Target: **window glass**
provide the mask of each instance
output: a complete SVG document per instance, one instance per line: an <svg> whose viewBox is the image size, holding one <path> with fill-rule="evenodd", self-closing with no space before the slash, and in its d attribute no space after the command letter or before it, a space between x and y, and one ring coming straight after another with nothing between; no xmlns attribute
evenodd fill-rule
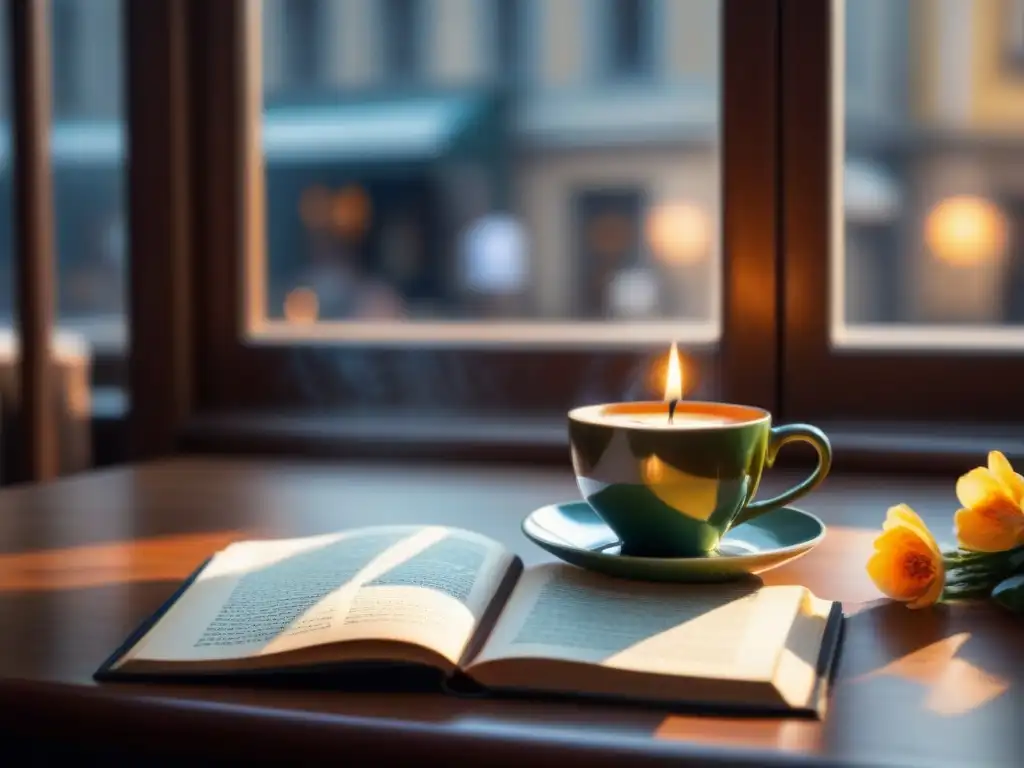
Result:
<svg viewBox="0 0 1024 768"><path fill-rule="evenodd" d="M126 290L125 145L122 94L122 0L53 0L51 8L52 131L50 136L54 215L56 341L53 349L60 391L61 472L78 471L109 457L93 451L92 418L117 418L125 413ZM7 14L0 14L0 368L13 365L14 313L16 296L13 191L11 172L11 93ZM6 410L10 392L0 393L4 421L12 414ZM6 478L8 456L3 457L0 472ZM1 378L9 384L16 379L9 372Z"/></svg>
<svg viewBox="0 0 1024 768"><path fill-rule="evenodd" d="M845 59L844 129L845 149L842 173L835 176L844 200L841 245L834 249L832 337L838 345L957 347L1024 345L1024 245L1024 80L1020 78L1021 2L933 2L929 0L856 0L845 2L844 23L836 38Z"/></svg>
<svg viewBox="0 0 1024 768"><path fill-rule="evenodd" d="M318 31L318 0L291 0L286 4L284 20L286 33L289 38L306 40L308 44L301 46L291 46L286 49L288 57L286 67L289 81L301 88L315 83L319 80L318 59L320 37Z"/></svg>
<svg viewBox="0 0 1024 768"><path fill-rule="evenodd" d="M643 73L650 59L651 52L648 45L649 37L647 33L649 28L651 7L649 0L610 0L610 17L608 21L610 67L613 74L620 76L635 76Z"/></svg>
<svg viewBox="0 0 1024 768"><path fill-rule="evenodd" d="M94 356L123 353L125 336L127 234L125 216L125 146L122 88L122 67L121 0L57 0L52 13L53 131L51 142L56 232L58 326L68 333L82 337Z"/></svg>
<svg viewBox="0 0 1024 768"><path fill-rule="evenodd" d="M8 24L8 12L0 13L0 331L9 337L12 333L12 311L14 290L13 256L13 185L11 161L11 70Z"/></svg>
<svg viewBox="0 0 1024 768"><path fill-rule="evenodd" d="M311 47L311 32L278 23L291 0L263 0L264 102L261 140L266 174L265 249L257 249L248 266L249 330L251 338L416 339L475 338L483 341L605 343L618 339L712 343L718 337L720 294L719 209L719 3L715 0L682 3L491 0L394 1L320 0L317 11L320 51L315 92L282 76L291 49ZM510 93L504 72L515 58L529 63L530 80ZM623 90L615 73L655 64L659 74ZM594 47L611 67L593 65ZM655 8L664 18L652 24Z"/></svg>
<svg viewBox="0 0 1024 768"><path fill-rule="evenodd" d="M495 9L494 20L495 62L498 75L509 81L517 79L523 68L522 27L524 20L524 8L527 0L494 0Z"/></svg>
<svg viewBox="0 0 1024 768"><path fill-rule="evenodd" d="M92 0L88 3L55 0L51 13L53 94L51 143L56 230L57 291L56 302L59 330L84 342L92 354L121 353L125 341L126 235L124 216L124 145L121 82L122 76L121 0ZM3 220L0 242L0 316L9 327L13 317L13 259L10 163L8 52L6 30L0 40L4 78L0 111L3 129L0 163L0 216Z"/></svg>
<svg viewBox="0 0 1024 768"><path fill-rule="evenodd" d="M382 49L384 54L384 69L387 77L394 81L400 82L415 77L418 73L419 60L418 51L419 35L427 19L418 13L420 4L417 0L382 0L380 4Z"/></svg>

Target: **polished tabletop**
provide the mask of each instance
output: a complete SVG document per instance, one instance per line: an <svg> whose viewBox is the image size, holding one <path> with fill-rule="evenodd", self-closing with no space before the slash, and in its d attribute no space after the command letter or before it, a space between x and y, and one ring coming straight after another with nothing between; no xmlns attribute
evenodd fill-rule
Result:
<svg viewBox="0 0 1024 768"><path fill-rule="evenodd" d="M424 693L301 691L175 685L95 684L90 675L135 626L162 603L203 558L236 539L310 534L369 524L428 522L468 527L508 544L530 565L550 558L520 534L520 521L532 508L577 496L570 470L402 463L314 463L208 458L185 458L77 475L55 483L0 491L0 710L9 729L90 744L115 741L136 752L299 758L357 753L441 763L548 764L578 759L590 765L683 763L688 756L701 765L828 763L883 765L1021 765L1024 758L1024 622L987 605L951 605L917 613L882 600L863 571L873 537L889 505L903 501L917 509L939 535L947 533L956 504L952 480L862 476L834 477L802 505L830 525L826 540L806 557L763 576L768 583L804 583L822 597L841 600L849 620L826 720L721 718L634 707L520 700L469 700ZM766 492L790 478L768 479Z"/></svg>

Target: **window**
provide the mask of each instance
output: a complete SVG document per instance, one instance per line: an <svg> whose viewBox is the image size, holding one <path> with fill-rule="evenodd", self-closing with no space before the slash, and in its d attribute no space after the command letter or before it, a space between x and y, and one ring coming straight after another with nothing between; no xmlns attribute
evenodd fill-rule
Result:
<svg viewBox="0 0 1024 768"><path fill-rule="evenodd" d="M126 411L125 353L126 349L126 225L124 211L125 152L121 108L122 45L121 0L93 0L88 3L55 0L49 15L50 90L51 131L49 139L53 221L55 334L52 343L52 366L57 387L56 418L60 436L56 466L65 474L110 461L120 435L113 436ZM0 427L17 435L25 426L24 400L14 397L17 331L16 326L16 194L11 172L14 148L8 99L11 95L8 14L4 12L0 48L3 106L0 110L0 272L0 369L3 373ZM8 449L0 453L0 483L26 476L18 456ZM5 445L22 447L26 443L16 436Z"/></svg>
<svg viewBox="0 0 1024 768"><path fill-rule="evenodd" d="M1024 3L1019 0L1003 0L1003 23L1006 58L1012 70L1019 70L1024 64Z"/></svg>
<svg viewBox="0 0 1024 768"><path fill-rule="evenodd" d="M832 325L832 339L839 346L874 347L892 345L945 347L964 343L983 346L1001 338L1004 344L1024 335L1010 330L1012 297L1002 290L1021 244L1015 240L1009 203L1016 195L1013 169L1024 157L1015 143L995 148L986 139L992 131L1015 127L994 100L1005 95L1022 98L1024 90L1004 95L985 75L985 69L998 67L998 45L976 47L972 35L998 32L997 3L941 4L869 1L862 5L861 24L846 29L846 49L864 48L875 41L889 77L874 84L871 103L847 104L843 190L846 236L867 242L866 233L885 229L887 236L874 238L872 247L834 251L838 276L842 275L847 290L831 297L838 305ZM845 303L844 296L879 294L887 284L893 289L885 315L892 321L881 325L857 308L864 302ZM946 68L954 66L964 72L963 82L952 84ZM950 135L934 142L925 139L941 127ZM882 113L894 118L885 125L873 119ZM847 70L847 81L858 74Z"/></svg>
<svg viewBox="0 0 1024 768"><path fill-rule="evenodd" d="M643 220L646 208L643 191L635 190L599 190L576 193L575 198L576 220L575 249L577 260L575 281L579 287L579 311L582 316L594 318L629 318L657 316L660 312L659 282L651 264L647 263L643 239Z"/></svg>
<svg viewBox="0 0 1024 768"><path fill-rule="evenodd" d="M6 145L0 157L0 333L9 338L13 337L13 305L16 289L15 284L14 259L13 208L14 198L12 166L9 147L12 122L10 104L12 96L11 67L9 42L8 13L0 13L0 133ZM13 360L5 353L0 361L5 369L5 378L12 378L9 366L13 365ZM0 414L6 404L0 400Z"/></svg>
<svg viewBox="0 0 1024 768"><path fill-rule="evenodd" d="M69 339L87 348L95 381L102 386L122 386L120 361L125 347L125 297L126 259L124 203L124 159L121 105L121 0L95 0L85 4L63 0L53 4L51 35L53 88L51 152L56 230L55 236L58 327ZM13 292L6 287L0 293L0 322L9 327L13 317ZM3 232L9 232L13 225L8 201L0 209ZM5 247L2 252L2 272L10 276L13 253ZM0 195L10 201L9 176L4 172L5 183ZM0 45L6 51L6 37Z"/></svg>
<svg viewBox="0 0 1024 768"><path fill-rule="evenodd" d="M194 414L331 414L350 426L384 413L399 441L424 414L455 430L467 414L547 418L583 401L658 395L658 366L672 340L687 354L688 395L766 404L781 418L850 424L962 422L992 426L1015 419L1024 364L1023 145L1024 86L1004 61L1015 32L1018 3L867 0L807 4L796 0L649 2L298 2L275 0L157 5L180 26L164 37L144 13L131 18L168 49L150 51L135 29L126 38L164 69L126 68L132 85L132 195L123 195L126 148L121 103L120 2L54 3L54 164L60 329L85 341L97 380L113 372L124 345L124 232L130 230L136 258L174 237L175 279L189 291L165 291L161 307L187 307L172 330L135 294L133 329L175 345L194 369L175 379ZM495 60L526 62L531 76L510 89L495 75ZM11 185L0 164L0 217L9 216ZM10 284L11 247L0 242L0 272ZM0 316L10 318L12 301L0 293Z"/></svg>
<svg viewBox="0 0 1024 768"><path fill-rule="evenodd" d="M375 413L399 420L429 415L509 412L549 416L579 402L626 395L661 396L657 371L673 340L684 349L692 397L725 397L723 370L740 358L741 343L720 354L724 302L721 230L736 233L738 251L755 254L741 239L762 236L761 227L721 221L719 2L703 0L670 9L679 50L697 51L669 62L674 80L640 91L616 89L611 75L595 83L589 65L590 3L530 3L529 41L531 80L511 93L493 77L494 9L483 3L432 3L430 19L418 3L345 3L337 29L347 61L347 81L316 96L281 86L234 123L223 114L224 91L203 97L220 115L199 162L216 181L196 204L207 222L197 257L213 288L201 341L210 350L201 367L212 411L226 407L279 413ZM389 40L418 41L390 48L417 54L381 72L378 51L354 35L379 25ZM749 128L743 150L766 174L743 188L748 201L770 193L770 165L753 158L772 146L768 138ZM753 99L738 91L734 109L761 111L770 97L770 79ZM245 23L248 56L266 32L258 15ZM210 49L222 63L203 62L204 71L230 70L233 52ZM216 148L240 144L247 152L239 170ZM246 225L238 231L220 226L235 211L233 199L246 211ZM397 90L387 73L412 67L412 80ZM236 299L221 292L232 274L244 274ZM201 256L213 252L237 254L242 264ZM612 253L623 220L629 244ZM742 363L772 354L768 344ZM773 379L742 378L757 389ZM758 27L743 27L744 35L766 37ZM680 87L686 87L686 110L679 110ZM245 76L257 77L261 62L254 61ZM263 73L273 64L264 45ZM768 208L744 207L736 211L770 213ZM234 4L235 13L248 15L248 4ZM769 60L769 42L756 49ZM640 45L654 45L646 31Z"/></svg>
<svg viewBox="0 0 1024 768"><path fill-rule="evenodd" d="M495 38L494 55L496 72L500 78L508 82L516 82L523 69L523 53L521 44L524 20L523 16L524 0L493 0L495 21Z"/></svg>
<svg viewBox="0 0 1024 768"><path fill-rule="evenodd" d="M74 113L80 90L77 81L79 71L78 67L79 23L78 14L79 4L72 0L57 0L51 4L52 41L53 49L62 53L53 57L52 65L53 111L55 116L66 117Z"/></svg>
<svg viewBox="0 0 1024 768"><path fill-rule="evenodd" d="M643 311L620 307L622 319L663 321L652 326L592 327L594 339L616 333L667 344L679 321L702 343L714 341L718 332L715 272L717 256L716 102L706 98L697 105L698 136L671 116L652 138L642 113L667 108L676 95L668 92L617 100L586 83L554 100L543 89L515 94L512 104L500 104L478 42L488 31L483 14L470 20L437 18L435 28L446 31L446 47L434 46L435 64L425 60L419 75L425 89L422 95L394 96L368 82L362 94L288 110L265 108L262 139L267 179L267 263L252 265L252 306L263 308L252 320L254 335L333 333L340 339L367 333L394 338L499 333L495 328L475 328L467 323L481 316L520 324L500 330L532 343L551 335L581 335L573 323L620 316L608 301L630 281L657 280L664 296ZM614 257L589 233L579 244L578 227L611 229L621 218L628 218L629 249ZM565 8L541 6L541 21L554 27L567 21ZM639 197L614 191L637 178L651 191ZM564 42L549 38L551 66L576 66L558 59ZM388 4L390 15L411 4ZM443 3L439 12L456 14Z"/></svg>
<svg viewBox="0 0 1024 768"><path fill-rule="evenodd" d="M610 74L616 77L631 77L646 74L650 67L652 57L650 29L652 8L650 0L610 0L609 4L607 32L608 39L607 48Z"/></svg>
<svg viewBox="0 0 1024 768"><path fill-rule="evenodd" d="M420 14L421 8L418 0L382 0L380 7L382 18L382 47L384 58L384 76L393 82L402 82L413 78L419 74L420 60L420 43L421 26L424 20Z"/></svg>
<svg viewBox="0 0 1024 768"><path fill-rule="evenodd" d="M824 4L809 15L786 15L782 33L797 41L781 77L791 95L783 129L791 150L787 164L787 268L791 283L784 408L803 417L847 421L1004 422L1016 406L1010 380L1020 374L1024 335L1020 317L1019 258L1022 242L1015 218L1024 145L1019 141L1024 87L1004 74L999 45L1001 4L858 0L858 14L844 16L841 4ZM827 74L830 62L845 60L847 65L832 82ZM832 146L833 155L814 155L796 147ZM843 99L855 81L859 97ZM870 77L851 67L872 67ZM822 380L844 383L822 387Z"/></svg>
<svg viewBox="0 0 1024 768"><path fill-rule="evenodd" d="M123 141L121 16L122 0L96 0L90 3L64 2L53 5L53 49L54 97L57 101L62 87L66 89L65 103L77 105L71 115L54 103L54 121L51 145L54 182L59 327L85 340L95 358L122 357L125 347L126 255L126 224L124 212L125 156ZM101 376L103 385L121 385L125 382ZM93 361L100 371L111 368L106 362ZM66 86L59 86L61 77L68 77Z"/></svg>
<svg viewBox="0 0 1024 768"><path fill-rule="evenodd" d="M284 4L285 17L284 21L287 58L287 70L290 81L299 87L307 86L318 81L320 77L318 53L319 49L319 22L318 15L320 0L288 0Z"/></svg>
<svg viewBox="0 0 1024 768"><path fill-rule="evenodd" d="M1005 319L1010 324L1024 326L1024 197L1018 193L1004 202L1003 207L1007 214L1010 247L1007 256L1006 278L1001 298L1005 305Z"/></svg>

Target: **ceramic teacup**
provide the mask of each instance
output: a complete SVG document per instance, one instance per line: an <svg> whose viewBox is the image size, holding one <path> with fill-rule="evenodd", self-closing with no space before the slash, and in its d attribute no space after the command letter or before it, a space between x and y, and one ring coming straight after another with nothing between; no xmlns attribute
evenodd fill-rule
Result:
<svg viewBox="0 0 1024 768"><path fill-rule="evenodd" d="M722 536L732 527L790 503L816 488L829 472L832 456L829 440L819 428L804 424L773 426L770 412L759 408L734 404L683 401L677 404L670 422L667 402L617 403L576 408L569 413L569 432L573 466L582 496L621 540L623 554L658 557L690 557L714 554ZM776 497L753 501L765 466L771 466L781 446L794 441L810 442L818 454L818 464L808 478Z"/></svg>

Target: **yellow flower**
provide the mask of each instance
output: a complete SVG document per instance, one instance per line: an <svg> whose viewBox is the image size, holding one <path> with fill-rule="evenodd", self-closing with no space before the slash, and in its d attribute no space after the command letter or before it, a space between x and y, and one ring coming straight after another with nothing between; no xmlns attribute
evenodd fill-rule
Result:
<svg viewBox="0 0 1024 768"><path fill-rule="evenodd" d="M918 515L908 505L902 504L889 508L882 532L874 541L874 552L867 565L868 574L880 590L890 598L907 603L909 607L915 609L930 606L938 600L944 590L945 566L942 554L934 538Z"/></svg>
<svg viewBox="0 0 1024 768"><path fill-rule="evenodd" d="M965 549L980 552L995 552L1006 551L1024 543L1024 513L1021 506L1024 499L1024 478L1015 472L1003 454L993 450L988 456L988 466L975 468L960 478L956 486L956 494L963 507L955 515L956 534L959 545Z"/></svg>

